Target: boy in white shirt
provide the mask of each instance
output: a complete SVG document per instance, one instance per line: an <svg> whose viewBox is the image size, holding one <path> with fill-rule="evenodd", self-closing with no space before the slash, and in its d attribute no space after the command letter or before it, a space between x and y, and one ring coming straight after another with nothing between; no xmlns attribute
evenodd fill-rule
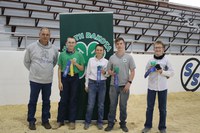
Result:
<svg viewBox="0 0 200 133"><path fill-rule="evenodd" d="M155 72L151 72L149 75L148 80L148 87L147 102L146 121L144 125L145 127L142 131L142 133L146 133L149 132L152 127L152 123L154 106L155 103L156 93L158 94L158 102L159 106L160 118L158 128L160 131L160 133L166 133L166 115L167 93L167 79L172 76L173 76L174 72L172 67L170 63L166 57L164 53L164 46L163 42L159 41L156 41L154 45L154 57L148 61L146 68L146 72L152 68L153 67L155 67Z"/></svg>

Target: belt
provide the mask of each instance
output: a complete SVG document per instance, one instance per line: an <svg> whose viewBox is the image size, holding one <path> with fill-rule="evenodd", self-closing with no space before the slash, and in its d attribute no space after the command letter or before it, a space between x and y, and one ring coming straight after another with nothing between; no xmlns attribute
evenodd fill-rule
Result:
<svg viewBox="0 0 200 133"><path fill-rule="evenodd" d="M97 83L102 82L107 80L100 80L99 82L96 80L88 79L91 81Z"/></svg>

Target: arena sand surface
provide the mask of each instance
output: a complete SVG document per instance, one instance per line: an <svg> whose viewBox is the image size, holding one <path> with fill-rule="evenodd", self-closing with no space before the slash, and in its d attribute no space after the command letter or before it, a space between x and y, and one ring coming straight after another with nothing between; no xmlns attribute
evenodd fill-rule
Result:
<svg viewBox="0 0 200 133"><path fill-rule="evenodd" d="M200 133L200 92L181 92L177 93L169 93L168 97L167 116L167 129L168 133ZM76 123L76 130L70 131L68 129L68 125L67 123L62 127L56 130L51 130L53 129L48 130L44 129L41 125L41 102L37 107L37 114L36 112L37 124L36 122L37 130L35 131L30 131L27 126L29 125L26 121L27 105L0 106L0 133L87 133L103 133L105 130L98 130L94 124L87 130L83 130L83 123ZM140 133L143 127L145 119L146 103L146 95L131 95L128 104L128 114L127 125L129 129L129 132L134 133ZM158 129L157 129L159 117L158 106L157 108L157 101L154 111L153 127L150 133L159 133ZM51 113L52 117L51 116L50 122L53 126L56 122L57 110L57 103L52 103L51 109ZM117 113L117 118L118 122L116 123L112 133L122 133L122 131L119 127L119 110ZM107 126L104 124L104 128Z"/></svg>

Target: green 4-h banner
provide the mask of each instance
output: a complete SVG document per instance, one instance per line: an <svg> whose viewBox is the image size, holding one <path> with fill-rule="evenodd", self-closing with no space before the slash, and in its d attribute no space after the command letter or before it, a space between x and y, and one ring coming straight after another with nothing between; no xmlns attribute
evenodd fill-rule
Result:
<svg viewBox="0 0 200 133"><path fill-rule="evenodd" d="M71 36L75 37L76 41L77 41L76 50L80 52L84 57L86 62L85 67L86 68L88 61L90 57L94 57L95 53L95 46L100 43L104 45L105 49L105 58L108 59L113 53L113 15L112 13L102 12L84 12L80 13L76 13L60 14L60 47L61 49L65 49L65 44L67 37ZM84 120L85 118L86 111L87 105L87 93L85 92L85 88L84 84L85 80L85 71L87 70L85 70L78 75L81 79L78 95L78 109L77 120ZM109 83L110 79L108 79L107 82L107 90L106 94L105 103L104 119L107 119L107 117L109 109ZM97 118L97 104L96 104L94 109L93 118L95 121ZM67 120L67 116L66 114L66 118Z"/></svg>

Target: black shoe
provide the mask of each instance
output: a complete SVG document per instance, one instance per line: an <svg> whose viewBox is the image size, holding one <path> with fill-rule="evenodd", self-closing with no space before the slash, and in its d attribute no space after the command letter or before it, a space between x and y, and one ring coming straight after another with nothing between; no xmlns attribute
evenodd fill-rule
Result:
<svg viewBox="0 0 200 133"><path fill-rule="evenodd" d="M36 130L36 128L35 123L29 123L29 129L32 130Z"/></svg>
<svg viewBox="0 0 200 133"><path fill-rule="evenodd" d="M120 126L120 127L124 132L128 132L129 131L126 125L122 125L124 126Z"/></svg>
<svg viewBox="0 0 200 133"><path fill-rule="evenodd" d="M160 129L160 133L167 133L166 129L162 129L161 131Z"/></svg>
<svg viewBox="0 0 200 133"><path fill-rule="evenodd" d="M51 129L51 126L49 122L44 122L46 123L42 123L42 126L46 129Z"/></svg>
<svg viewBox="0 0 200 133"><path fill-rule="evenodd" d="M89 124L87 123L85 123L84 128L85 130L89 129Z"/></svg>
<svg viewBox="0 0 200 133"><path fill-rule="evenodd" d="M100 130L104 129L103 128L103 124L97 124L97 128Z"/></svg>
<svg viewBox="0 0 200 133"><path fill-rule="evenodd" d="M108 126L103 130L106 131L107 131L107 132L112 130L113 128L113 126L108 124Z"/></svg>

